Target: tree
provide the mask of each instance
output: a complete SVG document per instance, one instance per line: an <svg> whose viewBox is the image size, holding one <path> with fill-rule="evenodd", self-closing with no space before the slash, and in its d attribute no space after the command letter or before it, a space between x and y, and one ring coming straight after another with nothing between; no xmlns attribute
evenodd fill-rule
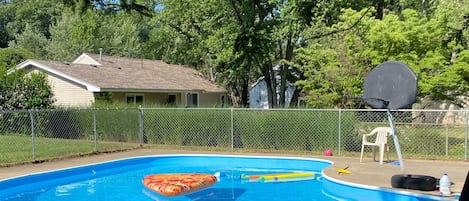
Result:
<svg viewBox="0 0 469 201"><path fill-rule="evenodd" d="M276 81L271 81L276 79L273 70L274 64L273 57L273 51L275 48L275 41L272 36L274 28L277 24L277 14L275 11L279 2L269 1L236 1L230 0L229 3L232 13L235 18L237 25L240 28L235 39L233 51L236 56L236 65L241 66L242 91L246 93L242 97L242 105L247 106L248 102L247 96L249 83L249 74L251 70L254 75L259 74L263 76L266 83L269 103L269 107L272 108L276 98L273 93L276 89Z"/></svg>
<svg viewBox="0 0 469 201"><path fill-rule="evenodd" d="M117 1L109 0L65 0L64 3L67 7L73 8L80 14L85 12L88 10L97 8L106 12L111 13L119 11L124 11L129 12L134 11L142 15L149 17L153 16L154 12L153 11L156 5L154 0L121 0Z"/></svg>
<svg viewBox="0 0 469 201"><path fill-rule="evenodd" d="M249 84L255 81L262 75L267 84L269 104L270 108L277 107L277 85L280 85L280 104L284 106L286 81L292 66L287 64L291 59L300 34L301 27L308 22L296 23L295 21L300 18L305 21L312 16L306 11L299 8L307 4L292 4L292 9L283 10L288 1L217 1L207 0L195 2L165 1L161 2L164 8L158 15L158 29L162 29L173 33L172 46L168 48L172 54L178 55L179 62L195 66L202 70L215 68L218 79L230 89L235 100L235 105L248 106L248 96ZM291 11L297 11L297 15L301 12L307 13L299 17L287 15ZM274 68L279 63L280 73L274 72ZM277 84L277 76L281 77L281 82ZM195 63L188 63L188 61L198 61ZM177 49L182 44L184 48ZM188 57L188 55L196 55L193 57ZM189 58L184 62L183 58ZM281 13L285 13L282 17Z"/></svg>
<svg viewBox="0 0 469 201"><path fill-rule="evenodd" d="M33 54L30 52L24 49L18 48L0 48L0 66L2 66L8 70L8 69L13 68L18 64L28 59L33 58Z"/></svg>
<svg viewBox="0 0 469 201"><path fill-rule="evenodd" d="M205 76L213 80L217 80L225 84L232 94L234 105L247 105L248 84L252 76L249 75L250 64L244 59L243 54L236 50L236 48L251 44L235 44L241 40L237 39L242 29L238 23L235 12L231 8L229 1L225 1L205 0L206 1L164 1L160 4L164 7L155 17L155 29L150 32L151 36L146 46L161 45L159 49L155 47L156 58L160 58L169 63L178 63L192 66L205 74Z"/></svg>
<svg viewBox="0 0 469 201"><path fill-rule="evenodd" d="M458 23L465 23L464 15L452 15L461 11L460 9L465 9L462 5L452 4L450 13L442 12L444 5L435 10L435 16L429 19L423 17L415 10L407 9L402 12L402 16L390 15L386 17L383 21L377 21L371 30L368 38L371 56L377 58L375 63L382 62L386 60L400 60L410 65L418 76L419 96L421 99L427 97L433 100L448 100L459 105L462 102L456 97L467 94L468 83L464 78L469 71L469 67L465 61L465 57L467 50L467 40L463 39L468 36L463 34L457 37L446 37L456 30L454 26ZM448 21L445 15L455 17L456 19ZM463 31L461 25L459 31ZM465 54L459 56L459 52Z"/></svg>
<svg viewBox="0 0 469 201"><path fill-rule="evenodd" d="M152 50L153 55L145 54L152 58L159 58L169 63L175 63L188 65L200 70L206 65L206 59L208 52L207 47L204 41L207 38L209 29L208 24L210 23L211 11L215 2L205 1L164 1L161 5L165 8L158 12L152 22L153 26L149 33L151 36L145 46Z"/></svg>
<svg viewBox="0 0 469 201"><path fill-rule="evenodd" d="M0 15L0 48L4 48L8 47L8 42L13 39L14 39L13 35L10 34L7 29L9 23L13 21L14 21L15 17L16 9L11 3L0 3L0 13L2 13L2 15Z"/></svg>
<svg viewBox="0 0 469 201"><path fill-rule="evenodd" d="M141 58L145 49L142 48L143 44L148 40L148 35L147 30L149 26L147 22L148 18L138 14L121 12L114 15L102 15L97 19L102 21L97 28L97 35L93 50L98 50L99 48L103 48L105 54L128 57ZM120 26L115 26L115 24L120 24Z"/></svg>
<svg viewBox="0 0 469 201"><path fill-rule="evenodd" d="M48 108L52 107L53 99L53 95L50 87L47 80L46 76L42 73L33 73L26 75L21 71L16 71L9 73L8 72L5 67L0 67L0 88L3 90L0 90L0 111L6 110L27 109L41 109Z"/></svg>
<svg viewBox="0 0 469 201"><path fill-rule="evenodd" d="M27 50L33 54L28 58L46 58L48 52L44 51L49 42L49 40L37 29L28 24L27 24L23 32L20 33L15 35L15 40L10 41L9 46L9 47L19 49L23 49Z"/></svg>
<svg viewBox="0 0 469 201"><path fill-rule="evenodd" d="M351 9L346 9L340 17L341 21L330 28L325 28L320 32L313 26L305 32L306 37L312 39L307 41L308 45L298 49L297 48L293 63L304 72L305 79L299 80L296 84L300 86L306 95L305 98L309 107L320 108L341 107L356 107L357 103L346 98L360 95L363 91L363 80L367 73L372 67L372 58L364 54L366 49L365 38L370 26L369 24L375 21L374 13L367 9L357 12Z"/></svg>
<svg viewBox="0 0 469 201"><path fill-rule="evenodd" d="M61 20L52 26L50 31L52 36L51 42L47 45L48 58L55 60L62 60L67 61L75 58L83 52L94 53L98 53L101 47L103 49L103 53L116 56L139 57L143 56L142 49L142 45L148 38L146 30L149 26L146 21L142 19L142 16L130 13L118 13L111 15L107 15L102 11L92 11L90 10L80 15L69 11L64 12ZM119 23L121 26L114 26Z"/></svg>
<svg viewBox="0 0 469 201"><path fill-rule="evenodd" d="M53 22L55 22L60 15L63 9L61 1L57 0L51 0L49 1L13 1L9 3L8 7L13 7L10 11L14 12L14 20L9 21L6 27L8 32L10 36L14 36L22 33L25 29L28 24L34 30L36 30L47 38L50 38L49 27Z"/></svg>
<svg viewBox="0 0 469 201"><path fill-rule="evenodd" d="M60 21L53 25L50 30L52 37L47 49L49 59L67 61L76 57L83 52L93 52L98 50L100 40L98 33L98 28L102 22L103 23L97 12L87 12L81 15L74 14L69 11L65 10ZM97 43L98 47L96 47Z"/></svg>
<svg viewBox="0 0 469 201"><path fill-rule="evenodd" d="M4 13L0 18L0 45L24 49L33 52L28 57L57 60L69 60L84 52L96 53L102 48L105 54L163 60L167 62L188 65L194 67L210 79L222 83L231 93L234 105L247 106L249 85L262 76L267 83L269 104L271 108L284 106L286 82L296 83L297 89L291 103L296 104L301 90L306 93L309 107L361 107L343 97L360 96L363 92L363 81L369 71L386 60L400 60L412 67L419 79L419 97L437 100L450 100L457 103L458 97L467 95L467 62L469 17L467 0L429 1L406 0L400 1L374 0L345 1L269 0L250 1L216 0L189 1L155 0L71 0L59 1L55 0L41 2L27 1L15 1L0 4L0 12ZM3 65L11 66L20 60L6 58Z"/></svg>
<svg viewBox="0 0 469 201"><path fill-rule="evenodd" d="M35 73L25 74L25 72L20 70L14 70L16 65L28 59L32 58L32 53L22 49L8 48L4 48L0 50L0 110L28 109L43 108L48 108L52 107L53 99L53 95L45 74L41 73Z"/></svg>
<svg viewBox="0 0 469 201"><path fill-rule="evenodd" d="M457 97L467 95L467 76L469 68L465 60L466 56L466 50L461 51L455 59L453 49L446 47L452 44L461 49L465 49L467 42L460 39L447 37L451 29L445 17L435 17L428 19L422 16L423 14L411 9L406 9L394 14L390 13L384 16L382 20L373 18L369 15L361 19L359 23L352 29L332 35L329 41L323 42L319 40L302 50L297 59L297 63L305 69L307 79L298 83L307 89L309 104L315 107L329 107L333 106L345 107L343 97L354 96L362 96L362 83L368 72L382 62L390 60L399 60L409 65L418 76L419 98L429 97L433 100L450 100L457 104ZM348 27L363 15L350 9L341 16L342 22L337 23L336 27ZM438 8L435 13L439 13Z"/></svg>

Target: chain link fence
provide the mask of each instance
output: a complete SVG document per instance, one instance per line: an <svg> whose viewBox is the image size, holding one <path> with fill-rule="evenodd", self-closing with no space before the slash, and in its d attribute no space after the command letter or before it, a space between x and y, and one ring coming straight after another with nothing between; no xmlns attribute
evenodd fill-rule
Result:
<svg viewBox="0 0 469 201"><path fill-rule="evenodd" d="M386 110L299 109L260 110L228 108L183 108L128 108L124 109L72 109L9 111L0 113L0 165L5 166L17 163L33 162L79 155L131 149L142 147L147 148L261 153L280 153L322 155L326 149L331 149L336 156L359 156L361 149L362 135L370 132L373 128L381 126L390 126ZM402 154L404 158L467 160L469 124L469 110L407 110L391 111ZM397 160L395 147L392 140L387 140L390 144L390 156ZM371 149L366 147L365 153L371 156Z"/></svg>

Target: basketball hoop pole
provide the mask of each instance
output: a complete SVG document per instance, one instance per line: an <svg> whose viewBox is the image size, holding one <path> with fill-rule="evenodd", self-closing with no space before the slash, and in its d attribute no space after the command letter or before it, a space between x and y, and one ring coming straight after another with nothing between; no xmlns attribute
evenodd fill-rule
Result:
<svg viewBox="0 0 469 201"><path fill-rule="evenodd" d="M418 88L417 85L417 77L410 67L404 63L397 61L387 61L380 64L372 70L367 76L364 83L364 95L363 95L365 102L374 108L387 109L387 114L396 150L402 172L404 173L405 169L398 139L395 129L394 121L392 116L391 109L397 110L398 109L405 108L415 103Z"/></svg>
<svg viewBox="0 0 469 201"><path fill-rule="evenodd" d="M393 117L391 111L391 110L389 107L390 102L386 100L384 100L380 98L363 98L362 96L361 100L373 100L380 101L382 102L382 106L386 108L387 113L387 117L392 131L392 135L395 146L396 152L398 157L399 163L402 173L403 174L405 174L405 168L402 155L401 152L400 146L397 135L396 135L395 131L395 127ZM357 98L356 96L355 99Z"/></svg>
<svg viewBox="0 0 469 201"><path fill-rule="evenodd" d="M393 117L391 113L391 111L388 107L387 111L387 115L392 132L392 134L395 146L396 152L398 156L399 164L403 175L404 173L405 175L405 168L401 152L400 146L397 135L396 136L394 122Z"/></svg>

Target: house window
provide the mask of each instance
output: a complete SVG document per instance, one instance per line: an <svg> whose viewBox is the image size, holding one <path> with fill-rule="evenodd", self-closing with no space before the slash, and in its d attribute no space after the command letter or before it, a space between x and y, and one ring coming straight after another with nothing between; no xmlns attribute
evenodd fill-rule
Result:
<svg viewBox="0 0 469 201"><path fill-rule="evenodd" d="M171 105L176 105L176 95L172 94L171 93L168 97L168 104Z"/></svg>
<svg viewBox="0 0 469 201"><path fill-rule="evenodd" d="M189 107L194 106L198 106L198 94L196 93L188 93L187 96L187 106Z"/></svg>
<svg viewBox="0 0 469 201"><path fill-rule="evenodd" d="M143 95L133 94L127 94L126 97L126 103L129 104L143 104L143 99L144 99Z"/></svg>
<svg viewBox="0 0 469 201"><path fill-rule="evenodd" d="M110 92L95 92L94 95L96 101L103 101L110 102L112 99L112 93Z"/></svg>

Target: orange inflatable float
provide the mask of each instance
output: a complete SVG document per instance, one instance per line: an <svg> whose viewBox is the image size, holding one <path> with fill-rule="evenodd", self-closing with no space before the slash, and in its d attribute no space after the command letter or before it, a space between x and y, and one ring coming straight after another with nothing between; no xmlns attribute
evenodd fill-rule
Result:
<svg viewBox="0 0 469 201"><path fill-rule="evenodd" d="M207 188L213 185L217 182L217 178L213 175L209 174L201 174L193 173L191 174L159 174L149 175L145 177L142 181L143 185L149 189L159 194L166 196L177 196L191 193L202 189Z"/></svg>

